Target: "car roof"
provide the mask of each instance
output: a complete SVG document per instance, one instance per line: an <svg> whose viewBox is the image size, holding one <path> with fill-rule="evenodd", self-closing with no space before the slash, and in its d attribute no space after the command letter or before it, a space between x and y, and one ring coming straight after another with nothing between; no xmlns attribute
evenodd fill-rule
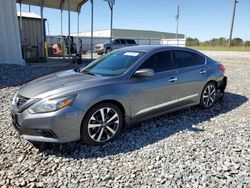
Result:
<svg viewBox="0 0 250 188"><path fill-rule="evenodd" d="M135 45L137 46L125 47L119 50L130 51L147 52L155 51L160 50L181 50L190 51L196 53L203 54L201 53L200 52L190 48L184 47L173 46L157 45Z"/></svg>

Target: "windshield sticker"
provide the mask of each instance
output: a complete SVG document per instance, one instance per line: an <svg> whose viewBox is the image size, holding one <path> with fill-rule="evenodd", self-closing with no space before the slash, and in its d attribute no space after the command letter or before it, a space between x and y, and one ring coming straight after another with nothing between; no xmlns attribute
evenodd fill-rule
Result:
<svg viewBox="0 0 250 188"><path fill-rule="evenodd" d="M139 55L139 53L135 52L127 52L123 54L126 56L131 56L135 57Z"/></svg>

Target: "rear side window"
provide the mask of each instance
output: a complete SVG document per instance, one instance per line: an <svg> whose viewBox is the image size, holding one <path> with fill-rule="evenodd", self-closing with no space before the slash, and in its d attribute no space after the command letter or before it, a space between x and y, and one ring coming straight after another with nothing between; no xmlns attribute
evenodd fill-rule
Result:
<svg viewBox="0 0 250 188"><path fill-rule="evenodd" d="M169 51L165 51L163 52L159 52L155 54L150 57L141 65L139 69L145 69L143 68L153 69L155 73L161 72L169 70L176 68L175 67L172 62L171 57L171 52Z"/></svg>
<svg viewBox="0 0 250 188"><path fill-rule="evenodd" d="M126 41L124 39L120 39L121 43L122 44L126 44Z"/></svg>
<svg viewBox="0 0 250 188"><path fill-rule="evenodd" d="M202 56L198 54L194 54L195 57L198 64L203 65L201 64L205 64L205 57Z"/></svg>
<svg viewBox="0 0 250 188"><path fill-rule="evenodd" d="M113 44L120 44L120 40L119 39L115 39L117 40L114 40Z"/></svg>
<svg viewBox="0 0 250 188"><path fill-rule="evenodd" d="M175 55L176 63L177 63L179 68L191 67L192 66L200 65L205 63L205 58L197 54L191 52L183 51L175 51Z"/></svg>
<svg viewBox="0 0 250 188"><path fill-rule="evenodd" d="M130 39L126 41L128 42L126 43L131 44L136 44L135 40Z"/></svg>

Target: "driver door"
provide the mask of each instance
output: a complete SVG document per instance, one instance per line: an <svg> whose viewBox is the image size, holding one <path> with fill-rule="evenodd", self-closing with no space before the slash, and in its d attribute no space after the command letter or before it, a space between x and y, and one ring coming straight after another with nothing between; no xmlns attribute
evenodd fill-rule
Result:
<svg viewBox="0 0 250 188"><path fill-rule="evenodd" d="M154 70L154 76L148 77L139 77L141 78L133 77L131 78L132 86L132 94L131 92L132 97L131 106L132 116L144 116L148 114L152 114L152 113L177 107L178 105L178 82L177 67L173 64L172 57L172 51L162 51L154 54L145 61L137 70L146 68Z"/></svg>

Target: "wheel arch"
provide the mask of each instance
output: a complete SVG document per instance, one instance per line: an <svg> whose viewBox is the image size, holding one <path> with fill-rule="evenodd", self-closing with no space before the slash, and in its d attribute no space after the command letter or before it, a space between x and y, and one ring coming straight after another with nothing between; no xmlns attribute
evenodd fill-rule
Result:
<svg viewBox="0 0 250 188"><path fill-rule="evenodd" d="M107 100L103 100L98 102L94 104L90 107L88 109L83 117L81 122L80 133L81 138L83 137L82 132L83 127L83 123L86 117L86 116L91 109L98 105L105 103L109 103L114 105L119 108L122 114L123 120L123 124L121 129L124 129L125 125L125 120L126 112L124 107L121 103L116 100L110 99L105 99Z"/></svg>
<svg viewBox="0 0 250 188"><path fill-rule="evenodd" d="M126 116L126 112L124 107L119 101L112 99L104 99L106 100L102 100L98 102L97 102L88 108L88 109L82 119L82 123L84 121L84 117L85 118L87 113L94 107L100 104L105 103L110 103L118 107L121 111L123 118L124 120Z"/></svg>

